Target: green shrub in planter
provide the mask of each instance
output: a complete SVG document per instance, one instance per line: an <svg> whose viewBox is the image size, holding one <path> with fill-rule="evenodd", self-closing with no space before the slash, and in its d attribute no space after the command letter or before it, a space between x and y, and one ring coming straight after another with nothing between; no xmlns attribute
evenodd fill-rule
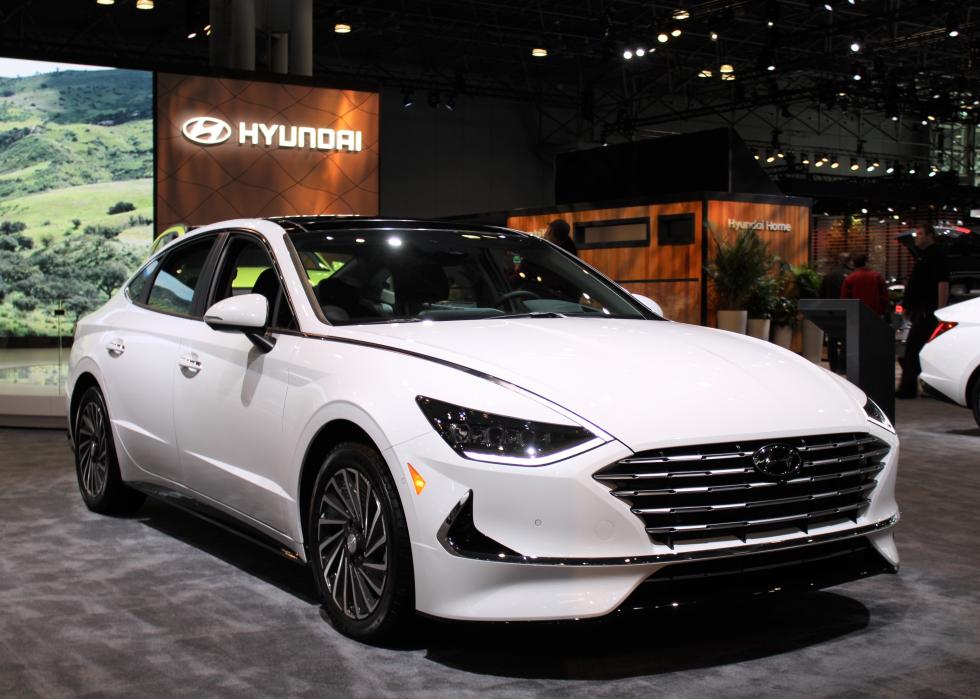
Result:
<svg viewBox="0 0 980 699"><path fill-rule="evenodd" d="M747 229L740 232L732 243L723 242L715 235L715 257L704 269L712 281L717 296L718 310L743 310L754 289L765 276L768 269L772 266L774 258L770 253L768 246L758 235L756 231Z"/></svg>

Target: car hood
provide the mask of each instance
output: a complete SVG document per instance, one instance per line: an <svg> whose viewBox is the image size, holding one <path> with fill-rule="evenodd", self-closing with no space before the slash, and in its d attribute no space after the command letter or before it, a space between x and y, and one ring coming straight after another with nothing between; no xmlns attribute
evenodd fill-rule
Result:
<svg viewBox="0 0 980 699"><path fill-rule="evenodd" d="M365 325L334 328L332 335L379 344L447 361L492 375L546 398L599 427L634 450L665 446L726 441L749 436L758 438L865 430L868 423L855 391L816 365L773 344L724 331L672 322L586 318L522 318Z"/></svg>

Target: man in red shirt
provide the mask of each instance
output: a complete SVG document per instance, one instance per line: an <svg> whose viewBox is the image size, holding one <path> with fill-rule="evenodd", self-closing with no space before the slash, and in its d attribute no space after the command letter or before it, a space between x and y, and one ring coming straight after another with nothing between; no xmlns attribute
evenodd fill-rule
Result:
<svg viewBox="0 0 980 699"><path fill-rule="evenodd" d="M841 290L841 299L860 299L878 315L883 318L888 311L889 299L886 284L883 277L877 272L866 267L868 255L864 253L858 253L853 256L852 261L855 270L845 278Z"/></svg>

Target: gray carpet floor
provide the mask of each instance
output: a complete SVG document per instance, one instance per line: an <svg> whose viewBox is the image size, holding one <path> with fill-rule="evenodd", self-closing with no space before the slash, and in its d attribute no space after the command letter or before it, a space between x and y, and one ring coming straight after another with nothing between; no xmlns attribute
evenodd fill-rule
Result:
<svg viewBox="0 0 980 699"><path fill-rule="evenodd" d="M308 572L210 525L152 501L134 518L107 518L88 513L78 496L65 433L39 430L0 430L0 697L135 696L342 696L346 697L587 696L980 696L980 432L967 411L928 398L899 404L899 432L903 439L899 495L904 516L897 534L903 563L899 576L881 576L791 600L771 600L722 609L683 610L598 623L484 625L425 622L412 643L400 648L372 648L341 637L322 617Z"/></svg>

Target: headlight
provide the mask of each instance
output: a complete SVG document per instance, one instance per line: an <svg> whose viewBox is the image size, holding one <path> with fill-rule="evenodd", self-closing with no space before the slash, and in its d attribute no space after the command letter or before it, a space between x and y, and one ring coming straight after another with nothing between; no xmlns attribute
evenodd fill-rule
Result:
<svg viewBox="0 0 980 699"><path fill-rule="evenodd" d="M558 454L570 456L602 443L592 432L582 427L537 422L489 413L444 402L418 395L416 401L423 413L437 432L450 447L467 459L532 466L557 460L546 458Z"/></svg>
<svg viewBox="0 0 980 699"><path fill-rule="evenodd" d="M864 410L869 420L877 424L894 433L895 431L888 417L878 405L869 397L868 397L864 406Z"/></svg>

